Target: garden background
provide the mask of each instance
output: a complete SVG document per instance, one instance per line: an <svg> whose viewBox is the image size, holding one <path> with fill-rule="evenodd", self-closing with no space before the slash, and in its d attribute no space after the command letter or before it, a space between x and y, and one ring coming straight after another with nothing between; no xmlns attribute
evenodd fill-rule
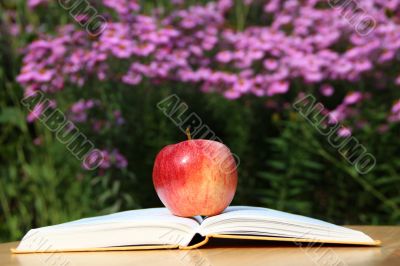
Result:
<svg viewBox="0 0 400 266"><path fill-rule="evenodd" d="M77 1L82 6L71 8L71 1L21 0L2 0L0 7L0 241L18 240L28 229L85 217L130 209L162 206L153 188L151 177L153 162L158 151L166 145L185 140L186 135L155 106L168 95L175 94L240 158L238 191L232 204L263 206L310 216L341 224L400 224L400 126L400 1L366 0L344 5L344 1L287 0L251 1L146 1L124 0ZM38 105L31 112L21 104L21 98L41 90L51 100L50 109L59 108L106 157L97 170L87 170L38 118L44 108ZM324 105L329 119L341 125L336 137L344 139L354 136L376 160L376 165L363 175L336 149L293 106L293 102L305 95L311 95ZM370 30L362 32L353 15L367 16L376 22ZM94 11L104 20L97 32L87 27Z"/></svg>

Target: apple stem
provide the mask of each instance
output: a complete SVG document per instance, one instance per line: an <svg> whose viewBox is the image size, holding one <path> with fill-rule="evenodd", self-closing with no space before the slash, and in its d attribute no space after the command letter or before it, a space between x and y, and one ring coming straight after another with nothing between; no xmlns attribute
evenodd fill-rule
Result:
<svg viewBox="0 0 400 266"><path fill-rule="evenodd" d="M186 128L186 133L188 140L189 140L193 139L191 137L190 130L190 126Z"/></svg>

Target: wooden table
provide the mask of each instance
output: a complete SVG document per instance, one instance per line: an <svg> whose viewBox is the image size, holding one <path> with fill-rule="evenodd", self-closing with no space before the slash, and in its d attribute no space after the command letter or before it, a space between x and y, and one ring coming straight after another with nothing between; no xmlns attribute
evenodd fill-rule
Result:
<svg viewBox="0 0 400 266"><path fill-rule="evenodd" d="M0 265L44 265L53 266L92 265L90 264L111 266L122 265L138 265L142 266L159 265L172 266L187 265L199 266L236 265L244 266L251 265L325 265L334 266L357 265L400 265L400 226L354 226L350 227L364 232L383 243L381 247L339 246L322 246L318 245L301 247L294 244L258 243L242 243L228 246L223 243L215 243L203 248L194 250L163 250L103 252L84 252L37 254L11 254L9 249L17 246L18 242L0 244Z"/></svg>

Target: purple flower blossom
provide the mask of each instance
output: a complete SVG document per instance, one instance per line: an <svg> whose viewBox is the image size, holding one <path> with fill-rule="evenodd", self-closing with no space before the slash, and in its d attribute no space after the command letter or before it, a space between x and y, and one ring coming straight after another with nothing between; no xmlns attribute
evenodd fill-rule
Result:
<svg viewBox="0 0 400 266"><path fill-rule="evenodd" d="M395 83L396 85L400 85L400 76L398 76L397 78L396 76Z"/></svg>
<svg viewBox="0 0 400 266"><path fill-rule="evenodd" d="M338 130L337 134L342 137L347 137L351 136L352 133L350 129L346 127L342 127Z"/></svg>
<svg viewBox="0 0 400 266"><path fill-rule="evenodd" d="M273 59L266 59L263 63L265 69L269 70L273 71L271 70L276 70L278 67L278 61L277 61Z"/></svg>
<svg viewBox="0 0 400 266"><path fill-rule="evenodd" d="M28 0L28 7L31 9L33 9L41 5L44 5L48 3L48 0Z"/></svg>
<svg viewBox="0 0 400 266"><path fill-rule="evenodd" d="M391 111L393 114L396 113L400 113L400 100L397 100L394 104L391 109Z"/></svg>
<svg viewBox="0 0 400 266"><path fill-rule="evenodd" d="M127 18L131 15L132 12L136 12L140 10L140 7L137 0L103 0L103 4L108 7L113 9L119 14L122 19Z"/></svg>
<svg viewBox="0 0 400 266"><path fill-rule="evenodd" d="M111 167L112 166L111 157L110 153L108 151L104 150L101 151L103 159L99 166L100 169L107 169Z"/></svg>
<svg viewBox="0 0 400 266"><path fill-rule="evenodd" d="M114 166L115 167L120 169L125 168L127 167L128 163L127 159L116 149L113 149L111 152L107 150L103 150L99 151L101 152L102 159L99 165L100 170L101 172ZM86 159L82 165L83 168L89 170L93 163L94 164L99 158L96 157L98 157L98 153L97 153L91 152L93 153L87 154L88 158Z"/></svg>
<svg viewBox="0 0 400 266"><path fill-rule="evenodd" d="M280 81L276 82L273 82L269 87L267 93L268 96L272 96L278 94L282 94L286 93L289 89L289 83L285 81Z"/></svg>
<svg viewBox="0 0 400 266"><path fill-rule="evenodd" d="M241 96L240 92L233 90L226 90L224 93L224 95L227 99L232 100L239 98Z"/></svg>
<svg viewBox="0 0 400 266"><path fill-rule="evenodd" d="M127 167L128 163L127 159L117 150L113 150L112 154L114 158L114 163L116 167L122 169Z"/></svg>
<svg viewBox="0 0 400 266"><path fill-rule="evenodd" d="M244 79L239 79L239 80L235 82L233 86L233 90L238 92L242 94L249 92L252 86L252 82L250 80Z"/></svg>
<svg viewBox="0 0 400 266"><path fill-rule="evenodd" d="M329 123L334 124L339 122L345 119L347 115L346 112L346 107L343 105L339 105L338 107L330 112L329 113Z"/></svg>
<svg viewBox="0 0 400 266"><path fill-rule="evenodd" d="M320 89L321 94L327 97L329 97L333 95L334 94L334 90L333 86L332 86L328 84L325 84L321 86Z"/></svg>
<svg viewBox="0 0 400 266"><path fill-rule="evenodd" d="M129 58L134 52L133 46L133 42L128 40L119 40L118 44L112 46L111 49L112 54L119 58Z"/></svg>
<svg viewBox="0 0 400 266"><path fill-rule="evenodd" d="M217 61L223 63L227 63L231 61L233 57L231 52L227 51L222 51L218 53L216 57Z"/></svg>
<svg viewBox="0 0 400 266"><path fill-rule="evenodd" d="M350 105L355 104L359 102L363 99L363 97L362 93L358 92L351 92L344 98L343 103L346 105Z"/></svg>
<svg viewBox="0 0 400 266"><path fill-rule="evenodd" d="M388 121L392 123L400 121L400 100L397 100L394 104L391 109L391 112L388 118Z"/></svg>
<svg viewBox="0 0 400 266"><path fill-rule="evenodd" d="M113 111L114 118L117 125L121 125L125 123L125 119L122 116L121 112L122 111L117 110Z"/></svg>
<svg viewBox="0 0 400 266"><path fill-rule="evenodd" d="M33 110L28 114L27 119L28 122L31 123L38 119L39 119L43 112L49 108L53 108L53 110L56 106L56 102L54 100L50 100L50 101L41 102L34 106Z"/></svg>
<svg viewBox="0 0 400 266"><path fill-rule="evenodd" d="M88 114L87 115L87 110L92 109L96 104L97 106L96 101L90 99L88 100L80 100L72 105L70 109L70 115L69 117L72 121L77 122L86 122Z"/></svg>
<svg viewBox="0 0 400 266"><path fill-rule="evenodd" d="M129 73L125 75L122 77L122 81L127 84L133 85L137 85L138 84L142 81L142 77L141 75L134 72L129 72Z"/></svg>

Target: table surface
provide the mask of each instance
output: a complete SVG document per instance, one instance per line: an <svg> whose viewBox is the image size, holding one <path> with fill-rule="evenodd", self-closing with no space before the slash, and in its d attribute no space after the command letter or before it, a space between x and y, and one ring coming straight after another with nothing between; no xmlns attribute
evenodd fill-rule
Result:
<svg viewBox="0 0 400 266"><path fill-rule="evenodd" d="M31 266L38 265L58 266L87 265L95 264L100 265L143 265L147 266L154 265L178 265L208 266L227 265L231 266L238 265L326 265L333 266L356 265L400 265L400 226L352 226L350 227L362 231L374 238L382 241L382 247L342 246L321 246L317 244L300 246L290 244L268 242L259 243L263 241L247 243L240 242L233 245L226 245L226 243L216 243L194 250L158 250L136 251L94 252L83 252L28 254L10 254L10 248L15 248L18 242L0 244L0 265L27 265Z"/></svg>

